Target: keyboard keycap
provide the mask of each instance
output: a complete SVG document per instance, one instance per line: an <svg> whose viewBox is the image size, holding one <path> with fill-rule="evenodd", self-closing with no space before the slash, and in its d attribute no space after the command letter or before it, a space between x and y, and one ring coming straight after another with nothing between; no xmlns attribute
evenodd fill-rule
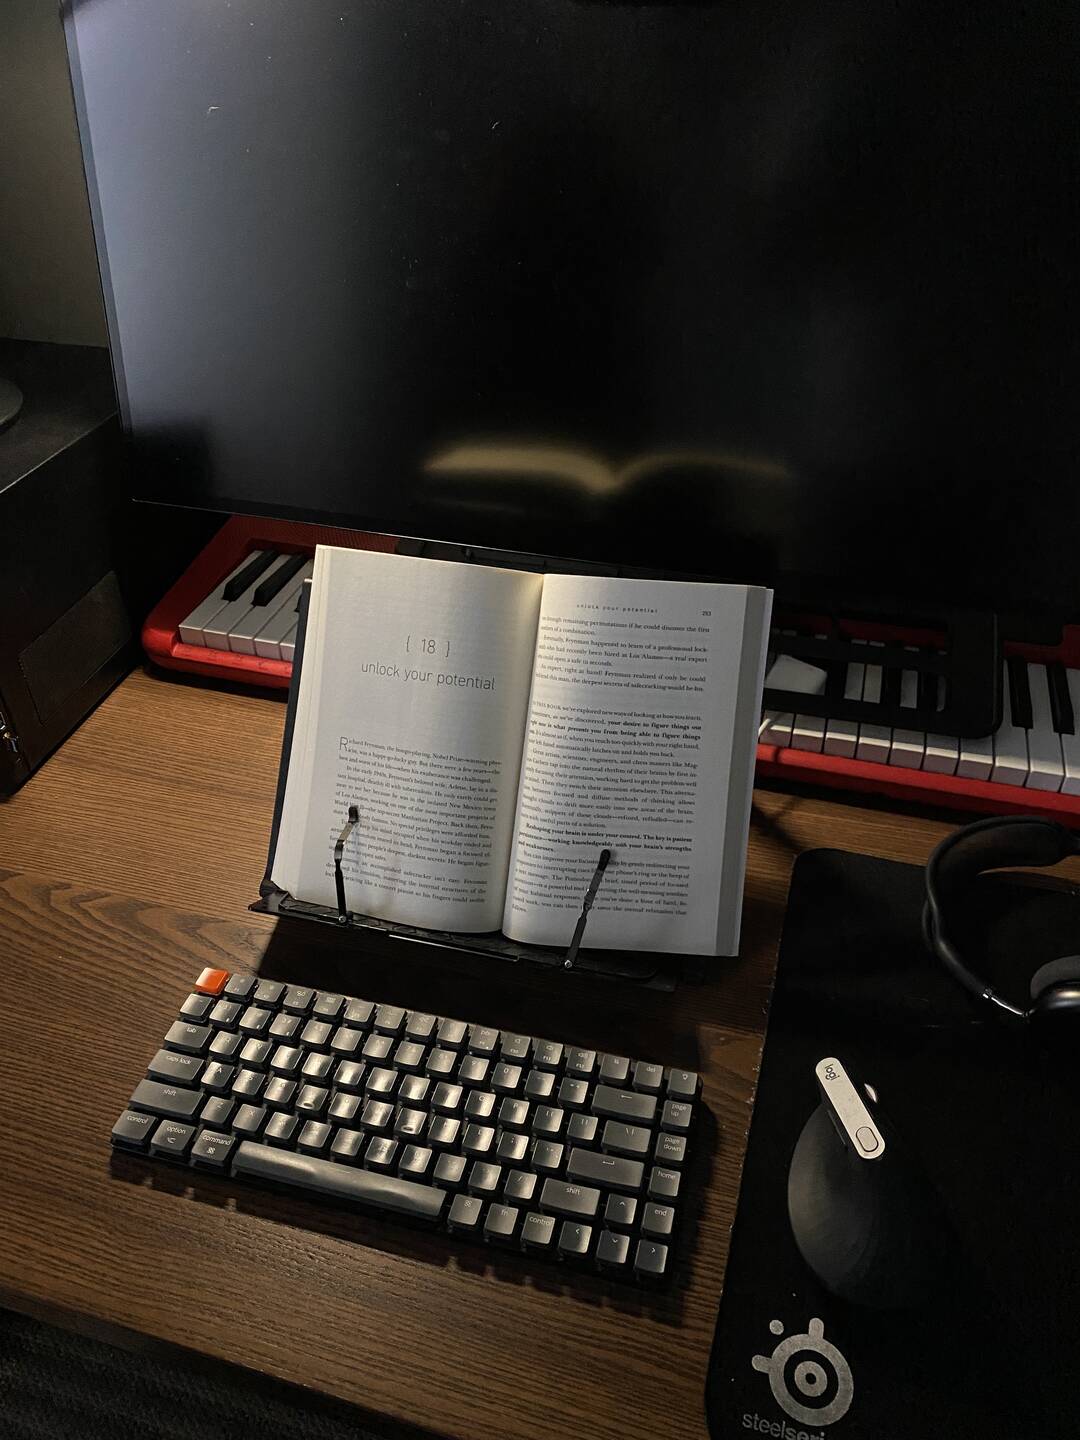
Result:
<svg viewBox="0 0 1080 1440"><path fill-rule="evenodd" d="M338 1020L344 1008L345 999L343 995L321 991L317 996L312 1011L314 1018L328 1022Z"/></svg>
<svg viewBox="0 0 1080 1440"><path fill-rule="evenodd" d="M212 1028L219 1029L231 1029L237 1025L243 1009L242 1005L238 1002L222 999L215 1004L210 1012L208 1019Z"/></svg>
<svg viewBox="0 0 1080 1440"><path fill-rule="evenodd" d="M263 1132L263 1138L269 1143L282 1146L288 1146L294 1143L301 1122L295 1115L282 1112L271 1113Z"/></svg>
<svg viewBox="0 0 1080 1440"><path fill-rule="evenodd" d="M635 1223L639 1201L634 1196L612 1193L608 1195L604 1210L604 1219L606 1224L618 1229L631 1229Z"/></svg>
<svg viewBox="0 0 1080 1440"><path fill-rule="evenodd" d="M220 1172L226 1171L232 1154L238 1142L235 1136L206 1129L201 1129L190 1151L190 1163L195 1167Z"/></svg>
<svg viewBox="0 0 1080 1440"><path fill-rule="evenodd" d="M511 1170L504 1181L503 1194L508 1201L524 1205L532 1202L538 1183L538 1177L530 1172L521 1170Z"/></svg>
<svg viewBox="0 0 1080 1440"><path fill-rule="evenodd" d="M637 1062L634 1068L632 1085L634 1090L657 1094L661 1088L663 1077L663 1070L661 1066L645 1062Z"/></svg>
<svg viewBox="0 0 1080 1440"><path fill-rule="evenodd" d="M532 1043L532 1038L526 1035L504 1032L502 1038L500 1053L501 1059L506 1062L524 1065L528 1061Z"/></svg>
<svg viewBox="0 0 1080 1440"><path fill-rule="evenodd" d="M597 1244L596 1261L599 1268L609 1272L620 1272L626 1269L629 1257L630 1241L627 1235L604 1230Z"/></svg>
<svg viewBox="0 0 1080 1440"><path fill-rule="evenodd" d="M243 1138L254 1139L259 1135L269 1113L265 1107L260 1105L244 1104L239 1107L232 1120L232 1131Z"/></svg>
<svg viewBox="0 0 1080 1440"><path fill-rule="evenodd" d="M393 1170L399 1149L398 1142L387 1136L376 1136L371 1139L365 1152L363 1162L364 1166L370 1170L389 1172Z"/></svg>
<svg viewBox="0 0 1080 1440"><path fill-rule="evenodd" d="M468 1050L473 1053L490 1058L494 1056L498 1048L500 1037L500 1032L492 1027L478 1026L469 1026Z"/></svg>
<svg viewBox="0 0 1080 1440"><path fill-rule="evenodd" d="M641 1161L575 1148L570 1153L567 1169L567 1174L570 1179L598 1185L603 1188L635 1193L641 1189L644 1177L644 1168Z"/></svg>
<svg viewBox="0 0 1080 1440"><path fill-rule="evenodd" d="M235 1097L242 1100L250 1100L259 1096L264 1086L266 1078L261 1072L245 1068L237 1071L231 1087L231 1094Z"/></svg>
<svg viewBox="0 0 1080 1440"><path fill-rule="evenodd" d="M158 1157L176 1160L185 1160L196 1134L194 1126L168 1120L162 1120L155 1130L150 1143L150 1153Z"/></svg>
<svg viewBox="0 0 1080 1440"><path fill-rule="evenodd" d="M343 1128L337 1131L331 1146L331 1157L339 1161L356 1164L360 1163L361 1155L364 1146L369 1138L363 1131Z"/></svg>
<svg viewBox="0 0 1080 1440"><path fill-rule="evenodd" d="M440 1113L450 1115L458 1113L461 1109L464 1093L460 1085L440 1081L435 1087L432 1100L432 1109Z"/></svg>
<svg viewBox="0 0 1080 1440"><path fill-rule="evenodd" d="M413 1108L425 1108L428 1100L428 1095L432 1088L430 1078L417 1074L406 1074L400 1082L398 1089L398 1102Z"/></svg>
<svg viewBox="0 0 1080 1440"><path fill-rule="evenodd" d="M203 994L214 997L221 995L229 978L229 972L221 968L206 967L201 972L193 988Z"/></svg>
<svg viewBox="0 0 1080 1440"><path fill-rule="evenodd" d="M199 1116L200 1122L209 1129L222 1132L228 1124L236 1106L236 1102L229 1098L214 1096L207 1100Z"/></svg>
<svg viewBox="0 0 1080 1440"><path fill-rule="evenodd" d="M468 1096L465 1103L464 1114L469 1121L483 1122L493 1118L496 1106L497 1098L491 1091L473 1090Z"/></svg>
<svg viewBox="0 0 1080 1440"><path fill-rule="evenodd" d="M266 979L260 979L256 986L253 999L256 1005L274 1008L280 1003L286 988L284 983Z"/></svg>
<svg viewBox="0 0 1080 1440"><path fill-rule="evenodd" d="M297 1082L281 1076L274 1076L268 1082L263 1092L262 1099L265 1104L272 1109L290 1109L293 1105L298 1089Z"/></svg>
<svg viewBox="0 0 1080 1440"><path fill-rule="evenodd" d="M596 1188L550 1178L544 1181L540 1199L540 1206L542 1210L564 1217L580 1219L591 1219L596 1216L601 1198L601 1191Z"/></svg>
<svg viewBox="0 0 1080 1440"><path fill-rule="evenodd" d="M663 1278L667 1267L668 1255L668 1247L664 1244L644 1239L639 1241L635 1252L634 1271L638 1279L647 1282L659 1281Z"/></svg>
<svg viewBox="0 0 1080 1440"><path fill-rule="evenodd" d="M241 1017L238 1027L242 1034L249 1036L260 1037L266 1034L273 1018L272 1011L257 1005L249 1005Z"/></svg>
<svg viewBox="0 0 1080 1440"><path fill-rule="evenodd" d="M501 1164L514 1165L524 1162L528 1152L529 1144L528 1137L523 1133L506 1130L500 1135L496 1148L496 1157Z"/></svg>
<svg viewBox="0 0 1080 1440"><path fill-rule="evenodd" d="M457 1050L464 1047L467 1036L467 1025L462 1021L450 1019L443 1019L438 1026L437 1039L440 1047Z"/></svg>
<svg viewBox="0 0 1080 1440"><path fill-rule="evenodd" d="M129 1108L166 1118L185 1120L193 1118L204 1100L201 1091L184 1089L151 1080L143 1080L137 1086L132 1096Z"/></svg>
<svg viewBox="0 0 1080 1440"><path fill-rule="evenodd" d="M685 1133L689 1130L692 1116L692 1106L686 1102L667 1101L664 1105L661 1120L662 1129L672 1132Z"/></svg>
<svg viewBox="0 0 1080 1440"><path fill-rule="evenodd" d="M591 1146L595 1144L599 1127L599 1118L593 1115L575 1114L570 1117L567 1133L567 1139L574 1144L582 1146Z"/></svg>
<svg viewBox="0 0 1080 1440"><path fill-rule="evenodd" d="M478 1232L483 1208L483 1203L478 1197L463 1195L455 1195L450 1210L447 1223L450 1232L471 1234Z"/></svg>
<svg viewBox="0 0 1080 1440"><path fill-rule="evenodd" d="M666 1083L666 1094L669 1099L693 1101L697 1093L699 1078L697 1072L682 1070L671 1069L667 1072Z"/></svg>
<svg viewBox="0 0 1080 1440"><path fill-rule="evenodd" d="M363 1062L355 1061L344 1061L339 1064L334 1079L334 1084L337 1089L354 1093L359 1093L363 1090L367 1067Z"/></svg>
<svg viewBox="0 0 1080 1440"><path fill-rule="evenodd" d="M435 1015L425 1012L412 1012L408 1013L405 1028L406 1038L423 1044L430 1043L433 1038L438 1021Z"/></svg>
<svg viewBox="0 0 1080 1440"><path fill-rule="evenodd" d="M416 1180L426 1180L432 1167L433 1158L433 1151L428 1147L415 1144L408 1144L404 1150L398 1168L399 1174L405 1178Z"/></svg>
<svg viewBox="0 0 1080 1440"><path fill-rule="evenodd" d="M642 1157L648 1155L653 1133L644 1127L613 1121L607 1121L602 1132L601 1143L602 1149L607 1153L632 1157Z"/></svg>
<svg viewBox="0 0 1080 1440"><path fill-rule="evenodd" d="M554 1245L556 1221L554 1217L530 1211L525 1217L522 1225L521 1244L524 1250L540 1253L547 1253L553 1250Z"/></svg>
<svg viewBox="0 0 1080 1440"><path fill-rule="evenodd" d="M228 1093L234 1074L234 1067L217 1061L210 1061L202 1072L201 1081L201 1088L210 1094L221 1095Z"/></svg>
<svg viewBox="0 0 1080 1440"><path fill-rule="evenodd" d="M674 1210L672 1206L649 1202L644 1205L641 1222L641 1232L643 1236L657 1240L666 1240L670 1238L674 1225Z"/></svg>
<svg viewBox="0 0 1080 1440"><path fill-rule="evenodd" d="M657 1103L654 1095L621 1090L605 1085L598 1085L592 1097L591 1111L598 1116L649 1125L655 1119Z"/></svg>
<svg viewBox="0 0 1080 1440"><path fill-rule="evenodd" d="M180 1017L192 1023L204 1022L214 1003L212 999L208 996L192 992L185 1001L180 1010Z"/></svg>
<svg viewBox="0 0 1080 1440"><path fill-rule="evenodd" d="M312 988L295 985L288 985L283 1001L285 1010L297 1016L307 1016L314 1004L316 992Z"/></svg>
<svg viewBox="0 0 1080 1440"><path fill-rule="evenodd" d="M433 1222L439 1219L445 1205L445 1194L436 1187L369 1172L311 1156L264 1146L245 1141L238 1147L233 1166L234 1174L268 1183L289 1185L326 1198Z"/></svg>
<svg viewBox="0 0 1080 1440"><path fill-rule="evenodd" d="M298 1149L308 1154L321 1155L325 1154L329 1147L332 1132L331 1126L324 1122L318 1121L308 1121L303 1126L297 1139L297 1145Z"/></svg>
<svg viewBox="0 0 1080 1440"><path fill-rule="evenodd" d="M501 1102L498 1112L498 1120L500 1125L508 1129L523 1130L527 1127L531 1107L526 1100L506 1098Z"/></svg>
<svg viewBox="0 0 1080 1440"><path fill-rule="evenodd" d="M475 1161L470 1168L467 1182L469 1191L474 1194L489 1197L497 1193L502 1175L502 1167L494 1162Z"/></svg>
<svg viewBox="0 0 1080 1440"><path fill-rule="evenodd" d="M534 1040L533 1047L532 1062L535 1069L557 1070L562 1062L563 1054L563 1047L560 1043L543 1040Z"/></svg>
<svg viewBox="0 0 1080 1440"><path fill-rule="evenodd" d="M297 1037L303 1023L303 1017L283 1011L275 1015L267 1033L269 1038L275 1041L293 1042Z"/></svg>
<svg viewBox="0 0 1080 1440"><path fill-rule="evenodd" d="M165 1037L164 1048L175 1051L197 1056L205 1055L210 1045L212 1032L209 1027L178 1021L170 1027Z"/></svg>
<svg viewBox="0 0 1080 1440"><path fill-rule="evenodd" d="M681 1178L680 1172L664 1167L656 1166L651 1169L648 1184L648 1195L651 1200L664 1201L673 1201L678 1197Z"/></svg>
<svg viewBox="0 0 1080 1440"><path fill-rule="evenodd" d="M596 1051L579 1047L569 1047L566 1053L566 1074L572 1078L591 1079L596 1067Z"/></svg>
<svg viewBox="0 0 1080 1440"><path fill-rule="evenodd" d="M403 1031L405 1020L405 1011L400 1007L387 1004L381 1004L376 1007L375 1018L375 1030L387 1036L396 1037Z"/></svg>
<svg viewBox="0 0 1080 1440"><path fill-rule="evenodd" d="M593 1233L591 1226L570 1221L565 1221L560 1228L557 1248L560 1258L571 1260L582 1260L588 1255Z"/></svg>
<svg viewBox="0 0 1080 1440"><path fill-rule="evenodd" d="M184 1086L193 1086L197 1084L204 1067L203 1060L194 1055L165 1049L160 1049L147 1066L147 1074L152 1079Z"/></svg>
<svg viewBox="0 0 1080 1440"><path fill-rule="evenodd" d="M256 982L255 976L242 974L233 974L227 982L222 993L229 999L237 1001L244 1001L248 999L254 990Z"/></svg>
<svg viewBox="0 0 1080 1440"><path fill-rule="evenodd" d="M115 1124L111 1133L112 1144L118 1148L139 1151L145 1151L156 1122L154 1115L125 1110Z"/></svg>
<svg viewBox="0 0 1080 1440"><path fill-rule="evenodd" d="M674 1135L663 1132L656 1136L654 1155L657 1162L664 1166L678 1166L683 1164L685 1158L686 1138L681 1135Z"/></svg>
<svg viewBox="0 0 1080 1440"><path fill-rule="evenodd" d="M465 1157L459 1154L442 1154L436 1163L432 1178L435 1183L448 1189L454 1189L463 1184L465 1173L468 1163Z"/></svg>
<svg viewBox="0 0 1080 1440"><path fill-rule="evenodd" d="M513 1243L519 1215L519 1211L515 1207L497 1203L489 1205L483 1228L484 1239L490 1243L503 1244Z"/></svg>
<svg viewBox="0 0 1080 1440"><path fill-rule="evenodd" d="M628 1058L619 1056L605 1055L601 1058L599 1078L602 1084L610 1086L621 1086L628 1083L630 1063Z"/></svg>
<svg viewBox="0 0 1080 1440"><path fill-rule="evenodd" d="M307 1022L301 1034L301 1041L309 1050L318 1051L328 1051L334 1028L329 1022L313 1019Z"/></svg>

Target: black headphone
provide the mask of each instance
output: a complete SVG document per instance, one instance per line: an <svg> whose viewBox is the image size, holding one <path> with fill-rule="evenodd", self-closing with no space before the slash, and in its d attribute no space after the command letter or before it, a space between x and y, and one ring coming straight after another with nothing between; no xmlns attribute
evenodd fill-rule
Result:
<svg viewBox="0 0 1080 1440"><path fill-rule="evenodd" d="M946 914L958 898L982 872L1006 866L1049 866L1080 852L1080 842L1066 827L1039 817L994 818L974 822L946 837L934 850L926 867L926 900L923 913L923 928L925 941L957 981L976 998L988 1002L995 1010L1017 1020L1041 1022L1074 1014L1080 1019L1080 954L1061 957L1042 965L1030 979L1031 1007L1022 1009L1002 997L964 961L947 928Z"/></svg>

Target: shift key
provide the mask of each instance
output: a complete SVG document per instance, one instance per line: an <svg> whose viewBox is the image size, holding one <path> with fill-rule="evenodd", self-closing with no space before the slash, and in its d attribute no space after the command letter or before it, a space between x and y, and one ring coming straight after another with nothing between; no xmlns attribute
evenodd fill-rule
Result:
<svg viewBox="0 0 1080 1440"><path fill-rule="evenodd" d="M181 1088L146 1079L139 1083L129 1102L129 1108L171 1119L189 1119L195 1115L204 1097L200 1091Z"/></svg>
<svg viewBox="0 0 1080 1440"><path fill-rule="evenodd" d="M580 1148L574 1148L571 1152L567 1168L567 1175L569 1179L616 1190L634 1193L640 1190L644 1176L644 1168L641 1162L608 1154L601 1154Z"/></svg>

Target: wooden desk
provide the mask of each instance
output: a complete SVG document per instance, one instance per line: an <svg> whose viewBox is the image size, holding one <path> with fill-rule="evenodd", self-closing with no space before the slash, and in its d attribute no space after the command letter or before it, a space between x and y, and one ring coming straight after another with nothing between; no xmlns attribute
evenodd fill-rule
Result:
<svg viewBox="0 0 1080 1440"><path fill-rule="evenodd" d="M0 1304L123 1342L163 1342L293 1381L362 1406L373 1425L390 1422L471 1440L660 1440L704 1435L704 1381L736 1198L765 1010L793 858L802 849L828 845L921 863L948 821L761 791L754 809L741 960L718 963L714 982L667 997L505 964L465 964L450 977L445 954L276 924L245 912L262 875L284 711L281 701L134 673L0 813L0 949L4 979L0 1055L4 1117L0 1140ZM204 963L263 973L700 1069L710 1121L689 1194L695 1215L673 1292L642 1301L600 1281L290 1199L109 1154L108 1133L191 982Z"/></svg>

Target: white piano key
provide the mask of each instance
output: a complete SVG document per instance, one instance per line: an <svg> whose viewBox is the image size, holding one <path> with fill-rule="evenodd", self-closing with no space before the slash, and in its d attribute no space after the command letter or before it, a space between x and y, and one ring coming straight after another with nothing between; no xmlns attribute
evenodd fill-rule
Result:
<svg viewBox="0 0 1080 1440"><path fill-rule="evenodd" d="M993 765L990 777L994 782L1019 786L1025 786L1029 770L1028 736L1026 731L1013 725L1012 718L1011 691L1007 665L1003 666L1004 707L1002 724L993 736Z"/></svg>
<svg viewBox="0 0 1080 1440"><path fill-rule="evenodd" d="M959 759L960 743L957 737L932 733L926 735L926 744L923 765L924 771L949 775L956 773ZM945 699L945 680L943 676L938 676L936 710L943 710Z"/></svg>
<svg viewBox="0 0 1080 1440"><path fill-rule="evenodd" d="M255 637L255 653L260 656L277 659L290 658L282 653L282 644L295 630L298 617L297 610L297 601L299 592L295 592L290 604L281 608Z"/></svg>
<svg viewBox="0 0 1080 1440"><path fill-rule="evenodd" d="M1029 771L1026 783L1029 788L1055 792L1061 789L1065 776L1062 741L1053 726L1048 677L1045 665L1030 663L1026 666L1031 697L1033 726L1028 733L1029 759Z"/></svg>
<svg viewBox="0 0 1080 1440"><path fill-rule="evenodd" d="M759 731L759 740L763 743L777 746L782 748L790 746L794 716L790 713L769 711L764 714Z"/></svg>
<svg viewBox="0 0 1080 1440"><path fill-rule="evenodd" d="M791 748L804 751L820 753L823 744L826 725L825 716L795 715L791 735Z"/></svg>
<svg viewBox="0 0 1080 1440"><path fill-rule="evenodd" d="M983 780L990 780L993 768L993 736L972 738L962 738L959 742L959 758L955 772L958 777Z"/></svg>
<svg viewBox="0 0 1080 1440"><path fill-rule="evenodd" d="M821 694L824 690L827 680L827 672L822 668L790 655L783 654L778 657L766 676L765 685L775 689L795 691L805 694Z"/></svg>
<svg viewBox="0 0 1080 1440"><path fill-rule="evenodd" d="M281 641L280 648L280 658L284 660L292 661L294 657L297 626L297 620L294 619L292 626L285 638Z"/></svg>
<svg viewBox="0 0 1080 1440"><path fill-rule="evenodd" d="M179 627L180 639L187 644L205 645L204 628L211 624L227 603L224 598L224 591L229 582L245 568L255 556L264 552L254 551L245 555L234 568L220 583L181 623Z"/></svg>
<svg viewBox="0 0 1080 1440"><path fill-rule="evenodd" d="M272 577L280 566L292 557L286 553L277 556L273 563L254 580L237 599L226 604L203 630L204 642L208 647L229 650L229 636L236 627L244 622L253 609L252 600L255 590L264 580Z"/></svg>
<svg viewBox="0 0 1080 1440"><path fill-rule="evenodd" d="M888 764L911 769L920 769L923 763L925 748L925 733L901 727L894 727ZM916 671L906 670L901 672L900 707L914 709L917 704L918 675Z"/></svg>
<svg viewBox="0 0 1080 1440"><path fill-rule="evenodd" d="M835 718L827 722L822 753L854 759L858 736L858 722ZM865 666L861 663L850 663L845 676L844 700L862 700L865 673Z"/></svg>
<svg viewBox="0 0 1080 1440"><path fill-rule="evenodd" d="M868 722L859 724L856 748L856 759L877 763L888 763L892 737L892 728ZM868 662L865 667L863 700L872 703L880 703L883 673L882 667ZM882 642L857 642L868 643L872 647Z"/></svg>
<svg viewBox="0 0 1080 1440"><path fill-rule="evenodd" d="M1062 734L1061 739L1065 774L1062 789L1063 793L1075 795L1080 794L1080 734L1066 735ZM1080 671L1069 669L1066 674L1075 723L1080 726Z"/></svg>
<svg viewBox="0 0 1080 1440"><path fill-rule="evenodd" d="M257 654L255 640L283 610L295 615L296 601L303 582L313 573L313 561L308 561L266 606L251 608L246 616L232 628L229 634L229 649L236 653Z"/></svg>

